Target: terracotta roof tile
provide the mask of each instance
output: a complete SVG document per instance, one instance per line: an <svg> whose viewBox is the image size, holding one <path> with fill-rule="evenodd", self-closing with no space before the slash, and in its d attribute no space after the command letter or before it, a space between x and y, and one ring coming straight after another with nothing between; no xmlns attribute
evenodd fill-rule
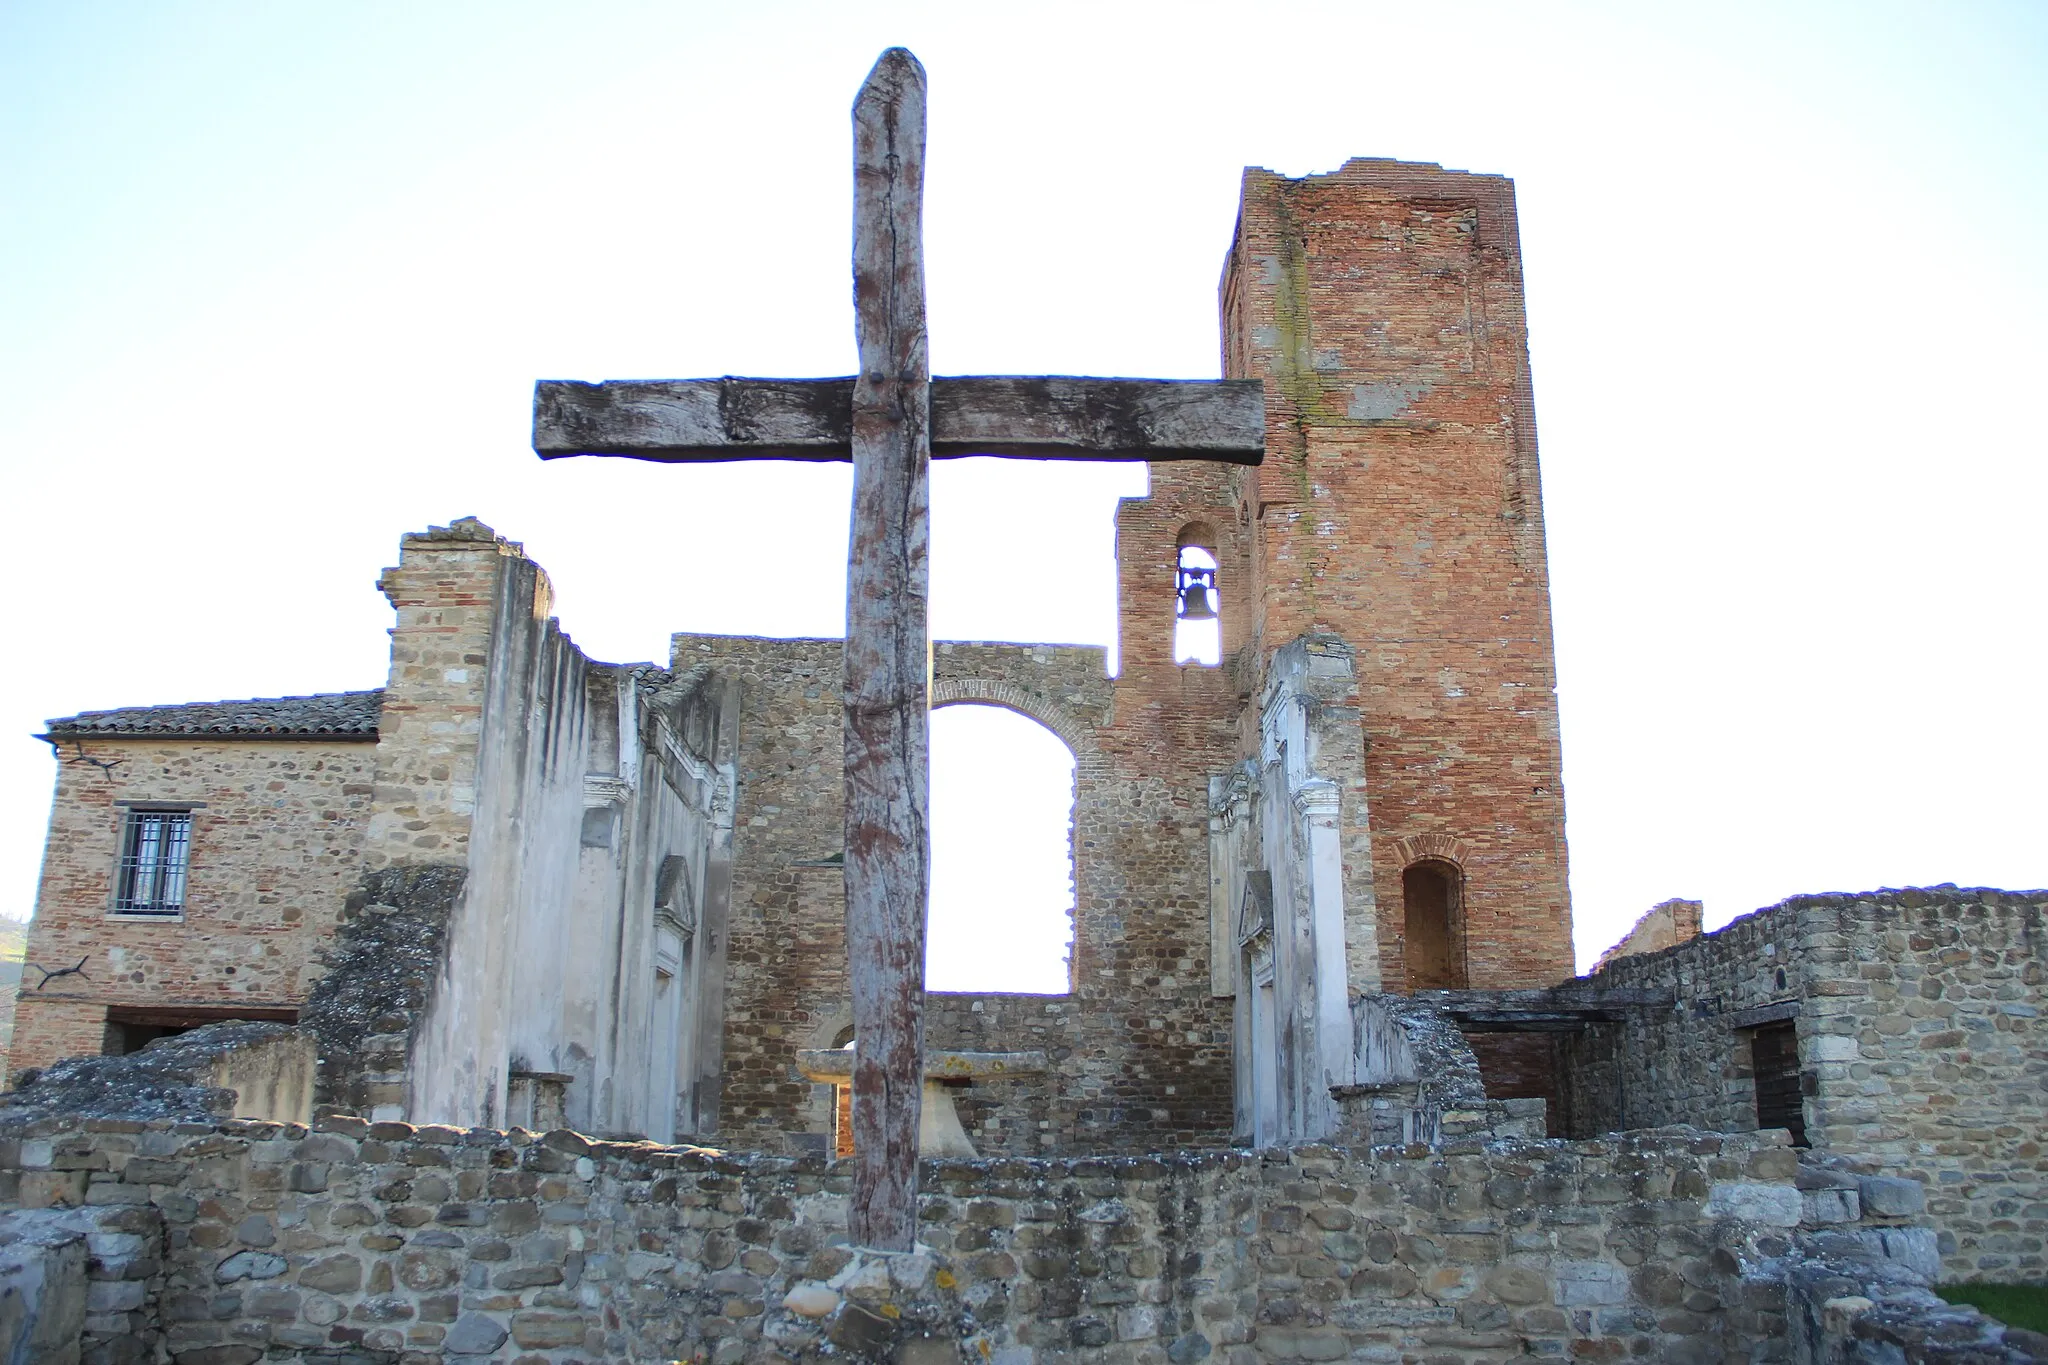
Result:
<svg viewBox="0 0 2048 1365"><path fill-rule="evenodd" d="M257 737L318 736L376 738L383 693L382 689L306 696L127 708L83 713L47 722L51 737L122 734L179 736L236 735Z"/></svg>

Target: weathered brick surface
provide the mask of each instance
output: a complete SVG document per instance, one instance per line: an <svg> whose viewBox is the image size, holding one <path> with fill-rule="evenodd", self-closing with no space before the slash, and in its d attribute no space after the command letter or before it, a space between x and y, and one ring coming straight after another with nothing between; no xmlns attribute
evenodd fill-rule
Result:
<svg viewBox="0 0 2048 1365"><path fill-rule="evenodd" d="M397 862L464 862L478 800L478 769L492 639L508 606L519 600L520 575L507 572L507 561L522 561L522 549L471 518L401 537L401 564L385 570L378 583L396 611L389 677L381 720L377 807L366 836L365 867L372 870ZM535 571L525 607L536 619L548 616L553 594L544 573Z"/></svg>
<svg viewBox="0 0 2048 1365"><path fill-rule="evenodd" d="M1531 1142L1346 1152L1330 1148L1135 1159L926 1163L919 1256L866 1261L844 1243L850 1164L532 1134L335 1119L315 1130L260 1123L37 1125L0 1139L0 1207L119 1209L122 1237L101 1247L118 1271L85 1345L107 1357L214 1361L342 1355L383 1365L462 1356L544 1362L781 1361L835 1357L1129 1362L1399 1360L1468 1365L1512 1359L1783 1360L1783 1288L1771 1277L1801 1218L1794 1159L1771 1138L1662 1133L1587 1144Z"/></svg>
<svg viewBox="0 0 2048 1365"><path fill-rule="evenodd" d="M296 1008L319 969L314 956L330 935L355 872L362 829L369 812L376 746L358 742L97 737L82 741L85 752L113 768L60 761L35 919L32 923L26 960L52 969L85 961L85 976L60 976L38 991L39 974L30 970L19 1001L10 1066L15 1070L101 1049L107 1007ZM123 800L195 804L185 913L176 919L111 916L122 836Z"/></svg>
<svg viewBox="0 0 2048 1365"><path fill-rule="evenodd" d="M1290 180L1259 169L1246 171L1237 236L1222 283L1225 374L1266 380L1269 453L1261 469L1174 474L1177 485L1203 478L1243 529L1252 619L1225 628L1226 649L1243 639L1259 660L1306 629L1338 633L1358 652L1383 973L1389 989L1404 988L1401 871L1422 857L1447 858L1462 869L1469 986L1487 988L1550 985L1573 972L1551 622L1517 225L1511 181L1396 162L1354 160L1333 174Z"/></svg>
<svg viewBox="0 0 2048 1365"><path fill-rule="evenodd" d="M1937 888L1793 898L1670 950L1617 960L1589 979L1596 985L1676 988L1678 1011L1600 1028L1566 1047L1572 1132L1687 1121L1741 1132L1757 1123L1746 1024L1758 1009L1795 1010L1808 1137L1816 1146L1880 1161L1887 1173L1925 1181L1927 1217L1940 1232L1944 1274L1955 1279L2039 1280L2048 1268L2048 1033L2042 987L2048 976L2048 893Z"/></svg>

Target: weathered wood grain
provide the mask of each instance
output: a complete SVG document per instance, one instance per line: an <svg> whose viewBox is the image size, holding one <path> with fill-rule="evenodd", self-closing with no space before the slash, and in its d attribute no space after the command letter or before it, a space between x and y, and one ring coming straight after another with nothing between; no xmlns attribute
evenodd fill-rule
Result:
<svg viewBox="0 0 2048 1365"><path fill-rule="evenodd" d="M935 459L989 454L1013 458L1130 461L1194 460L1256 465L1263 459L1265 420L1263 386L1258 380L1182 381L1061 376L962 376L930 381L931 447ZM852 378L794 380L731 378L608 382L540 381L535 388L533 448L544 458L605 455L675 463L762 459L844 461L850 458Z"/></svg>
<svg viewBox="0 0 2048 1365"><path fill-rule="evenodd" d="M913 55L894 47L879 58L854 104L855 196L853 257L859 365L851 396L850 447L854 469L844 685L845 904L855 1050L853 1077L854 1172L848 1231L855 1244L907 1252L915 1240L923 1050L925 926L929 882L927 632L930 417L921 215L925 141L925 74Z"/></svg>

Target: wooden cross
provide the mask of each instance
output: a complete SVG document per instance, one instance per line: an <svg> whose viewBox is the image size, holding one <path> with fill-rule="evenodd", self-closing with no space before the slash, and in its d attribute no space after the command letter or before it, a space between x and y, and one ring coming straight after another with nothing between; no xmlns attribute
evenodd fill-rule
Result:
<svg viewBox="0 0 2048 1365"><path fill-rule="evenodd" d="M854 468L844 675L845 906L856 1054L853 1072L855 1164L849 1231L855 1245L907 1251L915 1239L928 881L928 464L932 456L994 455L1037 459L1262 461L1265 405L1260 381L1166 381L1037 376L929 378L921 233L925 140L925 72L911 52L893 47L880 56L854 104L855 200L853 257L859 372L851 379L539 382L535 393L534 448L543 457L607 455L666 462L772 459L852 461Z"/></svg>

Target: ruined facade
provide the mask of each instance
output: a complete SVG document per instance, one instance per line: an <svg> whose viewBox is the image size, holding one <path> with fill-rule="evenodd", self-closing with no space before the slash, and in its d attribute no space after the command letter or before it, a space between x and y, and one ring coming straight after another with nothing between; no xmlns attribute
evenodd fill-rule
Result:
<svg viewBox="0 0 2048 1365"><path fill-rule="evenodd" d="M1225 374L1264 381L1264 466L1165 465L1117 513L1120 670L1096 647L956 641L932 646L931 704L1004 706L1050 729L1074 753L1074 940L1066 991L929 995L928 1055L1003 1057L932 1084L977 1158L926 1163L918 1255L882 1260L846 1245L845 1109L828 1063L848 1038L841 837L841 641L678 634L662 664L592 662L552 619L548 579L518 546L472 518L406 537L380 584L396 613L387 686L374 692L90 713L49 723L59 777L37 915L11 1062L48 1071L0 1099L0 1355L238 1365L267 1359L776 1362L809 1359L1129 1362L1587 1359L2027 1362L2048 1343L1933 1299L1929 1278L2041 1279L2047 1244L2043 893L1928 890L1800 899L1701 936L1696 902L1667 902L1591 978L1574 981L1542 517L1512 187L1502 178L1359 160L1301 181L1251 170L1221 285ZM1192 580L1218 621L1220 663L1176 660Z"/></svg>
<svg viewBox="0 0 2048 1365"><path fill-rule="evenodd" d="M1301 182L1251 171L1222 282L1225 372L1266 381L1269 438L1263 468L1155 466L1151 493L1119 509L1119 675L1096 649L955 642L935 646L932 702L1004 705L1047 725L1076 755L1074 948L1070 991L1056 996L933 996L931 1042L964 1050L1041 1049L1046 1074L974 1083L959 1099L967 1130L982 1151L1108 1151L1328 1136L1338 1119L1330 1088L1356 1082L1351 998L1383 989L1544 986L1570 973L1558 740L1530 383L1511 185L1501 178L1363 160ZM397 613L388 686L358 699L355 731L315 754L246 727L201 736L173 707L54 721L51 741L102 761L151 737L154 765L64 766L52 859L33 956L99 952L162 1011L200 1009L224 990L323 1032L325 1096L375 1117L481 1124L547 1113L587 1130L714 1137L761 1150L824 1151L835 1130L831 1094L793 1070L794 1053L845 1042L837 642L678 635L667 667L598 665L550 620L546 576L512 543L471 520L408 538L382 585ZM340 812L318 811L321 879L266 877L297 932L277 969L224 987L195 970L204 936L239 934L205 876L246 877L224 840L293 794L250 766L286 762L350 792ZM139 800L187 821L193 882L179 919L134 926L106 915ZM97 1049L124 987L92 973L39 994L25 1012L16 1065ZM1176 662L1177 570L1190 549L1208 555L1223 657L1213 668ZM1548 1094L1548 1050L1507 1044L1480 1051L1503 1094ZM176 777L218 744L235 798ZM274 722L339 702L317 699L243 707Z"/></svg>

